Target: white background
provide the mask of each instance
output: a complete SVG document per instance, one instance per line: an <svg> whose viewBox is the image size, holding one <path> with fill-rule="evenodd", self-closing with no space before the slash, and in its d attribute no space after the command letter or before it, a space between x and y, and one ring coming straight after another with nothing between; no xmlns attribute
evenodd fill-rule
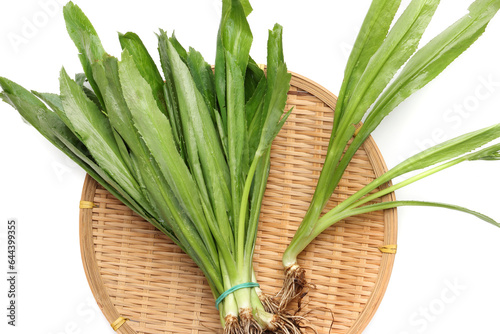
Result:
<svg viewBox="0 0 500 334"><path fill-rule="evenodd" d="M0 269L0 333L74 334L79 333L113 333L94 302L81 265L78 230L78 207L84 174L75 164L56 150L20 118L10 106L2 103L0 107ZM434 209L399 209L399 250L390 284L380 308L365 333L376 334L498 333L500 328L500 272L498 256L500 252L500 231L469 215ZM436 80L400 106L375 132L374 136L389 166L393 166L404 158L428 145L489 125L500 122L500 17L496 17L480 40ZM348 53L370 3L369 0L343 1L303 1L253 0L254 11L249 18L254 35L252 55L257 62L264 63L267 31L276 21L283 25L285 54L289 69L312 79L336 94L339 90ZM62 65L71 75L81 71L76 50L66 33L62 15L62 4L52 0L3 1L0 16L0 75L37 91L58 92L58 74ZM170 33L173 29L183 45L191 45L203 53L210 64L214 62L215 40L220 14L219 0L105 1L76 1L90 18L99 33L107 52L119 56L118 32L134 31L139 34L157 60L155 31L162 27ZM397 193L398 199L422 199L460 204L500 219L500 187L499 162L475 162L456 167ZM18 327L6 326L6 227L7 218L17 218L19 223L19 293ZM464 14L471 0L443 0L423 40L427 41ZM459 285L450 291L449 285Z"/></svg>

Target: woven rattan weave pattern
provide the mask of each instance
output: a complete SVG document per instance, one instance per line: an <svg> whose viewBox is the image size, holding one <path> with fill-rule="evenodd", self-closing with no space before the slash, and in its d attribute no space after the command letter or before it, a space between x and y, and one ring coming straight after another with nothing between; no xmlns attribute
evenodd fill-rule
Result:
<svg viewBox="0 0 500 334"><path fill-rule="evenodd" d="M88 176L83 191L82 200L94 202L97 207L82 209L80 219L82 258L89 283L97 301L110 323L122 316L130 319L117 331L121 333L206 333L221 332L219 317L214 305L214 300L200 270L177 246L118 201ZM350 218L325 231L299 256L300 265L306 269L308 279L316 286L304 300L311 322L319 333L332 334L361 333L371 319L383 296L392 270L394 255L381 253L378 247L396 243L397 218L395 209ZM328 144L336 98L322 87L294 73L287 107L294 107L294 111L273 144L271 170L262 209L255 255L255 268L264 293L274 294L281 288L283 273L281 263L281 256L304 214L314 190ZM368 183L385 170L384 161L371 137L355 156L330 202L329 208Z"/></svg>

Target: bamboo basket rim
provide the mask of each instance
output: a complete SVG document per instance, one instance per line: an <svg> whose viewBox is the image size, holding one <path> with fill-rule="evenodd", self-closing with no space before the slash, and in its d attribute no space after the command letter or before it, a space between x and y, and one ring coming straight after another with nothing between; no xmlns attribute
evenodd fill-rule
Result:
<svg viewBox="0 0 500 334"><path fill-rule="evenodd" d="M83 267L90 287L96 302L111 325L122 316L116 308L108 293L100 273L94 247L92 217L92 208L80 208L80 244ZM382 253L378 275L372 292L363 310L353 325L346 333L351 334L361 333L366 327L374 315L380 304L387 288L390 278L396 254ZM307 92L316 97L329 107L334 110L336 103L336 96L317 83L297 73L291 72L292 76L291 85ZM382 175L387 169L380 151L371 135L363 145L376 176ZM384 245L396 245L397 237L397 209L384 210ZM81 201L93 202L96 192L97 182L87 175L83 187ZM127 321L116 332L127 334L133 334L137 333ZM395 195L391 194L386 196L386 200L395 200Z"/></svg>

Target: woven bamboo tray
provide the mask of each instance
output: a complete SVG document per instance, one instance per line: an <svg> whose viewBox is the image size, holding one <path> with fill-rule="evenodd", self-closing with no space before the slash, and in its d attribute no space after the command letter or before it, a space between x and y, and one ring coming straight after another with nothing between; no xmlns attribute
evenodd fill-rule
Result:
<svg viewBox="0 0 500 334"><path fill-rule="evenodd" d="M165 236L126 207L87 175L83 189L82 201L93 202L96 207L80 209L81 252L87 278L96 300L111 325L119 316L131 319L116 331L129 334L200 333L222 332L219 317L214 305L214 299L202 274L193 261ZM393 266L394 254L382 253L378 247L396 244L397 218L395 209L350 218L328 229L311 244L299 257L299 262L306 270L308 279L316 286L304 300L312 324L319 333L346 334L361 333L372 318L384 295ZM328 144L336 97L321 86L301 76L293 74L287 108L294 107L294 111L273 144L271 170L263 204L255 255L255 270L264 293L273 295L281 288L283 275L281 256L305 213L313 193ZM370 137L354 158L329 203L330 208L365 185L385 171L385 164L375 142ZM392 194L384 200L392 200Z"/></svg>

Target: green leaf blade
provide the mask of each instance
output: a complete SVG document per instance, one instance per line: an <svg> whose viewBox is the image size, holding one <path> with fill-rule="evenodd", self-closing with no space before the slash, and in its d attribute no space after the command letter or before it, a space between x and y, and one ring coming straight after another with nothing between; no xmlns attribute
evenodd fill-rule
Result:
<svg viewBox="0 0 500 334"><path fill-rule="evenodd" d="M246 70L249 59L249 53L253 39L253 37L246 16L245 9L240 0L228 0L223 2L223 15L221 27L221 36L224 49L233 56L242 73L246 73Z"/></svg>
<svg viewBox="0 0 500 334"><path fill-rule="evenodd" d="M92 88L98 99L102 103L102 95L97 86L93 78L91 66L96 61L100 59L105 55L105 51L98 36L96 31L90 21L79 7L70 1L69 3L64 6L63 12L67 30L76 47L80 53L79 56L82 66Z"/></svg>
<svg viewBox="0 0 500 334"><path fill-rule="evenodd" d="M401 0L374 0L371 5L363 23L348 60L346 67L343 81L336 107L334 124L332 132L335 133L342 116L344 106L350 99L353 89L358 85L359 80L371 58L381 45L386 37L395 15L400 5Z"/></svg>
<svg viewBox="0 0 500 334"><path fill-rule="evenodd" d="M187 64L191 73L196 86L202 95L206 103L208 108L211 112L213 122L215 123L215 112L217 108L216 96L215 79L214 74L212 70L210 65L205 61L201 53L192 48L191 47L187 57Z"/></svg>
<svg viewBox="0 0 500 334"><path fill-rule="evenodd" d="M58 116L57 114L49 110L31 93L25 89L11 81L4 78L0 78L0 84L4 90L5 96L21 115L39 132L56 147L64 153L87 172L90 176L96 180L121 201L147 220L154 222L151 216L147 214L143 207L128 195L126 191L119 186L101 167L96 164L87 149ZM54 106L62 108L62 102L56 94L36 93L42 96Z"/></svg>
<svg viewBox="0 0 500 334"><path fill-rule="evenodd" d="M166 105L168 115L172 128L174 137L179 151L185 160L186 158L186 153L185 140L183 137L183 133L178 102L172 70L172 66L168 54L168 45L171 41L163 30L160 30L160 34L158 37L158 49L160 56L160 60L165 79L165 85L163 86Z"/></svg>
<svg viewBox="0 0 500 334"><path fill-rule="evenodd" d="M457 21L422 48L411 58L400 74L379 99L365 122L366 127L365 134L373 129L380 123L382 119L408 97L426 85L436 77L452 62L470 47L484 32L489 22L494 16L500 8L500 1L496 0L477 0L469 8L469 13Z"/></svg>
<svg viewBox="0 0 500 334"><path fill-rule="evenodd" d="M169 42L168 47L168 54L170 61L174 82L174 86L178 96L179 110L187 151L187 157L193 174L198 183L200 189L208 189L208 195L211 199L213 204L230 206L229 182L230 184L229 172L221 139L217 132L217 128L212 119L212 115L203 97L201 92L197 89L197 85L186 64L185 64L173 45ZM219 187L223 197L216 199L210 196L210 194L220 193L214 189Z"/></svg>
<svg viewBox="0 0 500 334"><path fill-rule="evenodd" d="M177 150L168 118L158 109L150 87L142 77L134 62L126 50L119 65L119 72L125 99L133 117L134 123L158 165L173 194L164 199L173 204L180 203L177 208L171 207L171 214L178 217L179 222L173 225L181 235L176 234L179 239L183 235L194 242L197 233L201 238L212 263L218 263L218 258L214 243L207 226L201 206L198 189L183 159ZM182 220L182 215L187 215L197 232L190 231L186 226L178 226ZM172 198L175 198L175 203Z"/></svg>
<svg viewBox="0 0 500 334"><path fill-rule="evenodd" d="M226 54L226 81L229 83L226 96L227 102L227 125L228 147L228 162L231 178L231 189L233 208L233 217L238 220L240 216L239 208L241 200L243 180L244 175L249 166L242 165L244 151L246 140L246 125L244 86L244 80L236 59L228 51Z"/></svg>
<svg viewBox="0 0 500 334"><path fill-rule="evenodd" d="M364 72L359 79L359 83L353 91L351 100L346 107L345 111L347 119L344 123L344 128L353 124L357 124L362 118L368 109L382 92L399 69L413 54L416 50L421 37L435 12L440 0L413 0L395 24L389 33L386 39L368 63Z"/></svg>
<svg viewBox="0 0 500 334"><path fill-rule="evenodd" d="M70 123L72 129L89 150L92 155L101 167L137 201L141 202L143 198L136 181L131 174L121 156L119 148L115 140L111 127L107 118L85 95L78 84L69 78L64 69L61 72L60 82L61 86L61 99L65 115Z"/></svg>
<svg viewBox="0 0 500 334"><path fill-rule="evenodd" d="M166 109L164 92L163 88L164 82L155 63L139 36L132 32L128 32L125 34L119 34L119 39L122 49L126 49L132 57L138 69L142 76L151 87L156 101L160 110L165 114L167 113Z"/></svg>

